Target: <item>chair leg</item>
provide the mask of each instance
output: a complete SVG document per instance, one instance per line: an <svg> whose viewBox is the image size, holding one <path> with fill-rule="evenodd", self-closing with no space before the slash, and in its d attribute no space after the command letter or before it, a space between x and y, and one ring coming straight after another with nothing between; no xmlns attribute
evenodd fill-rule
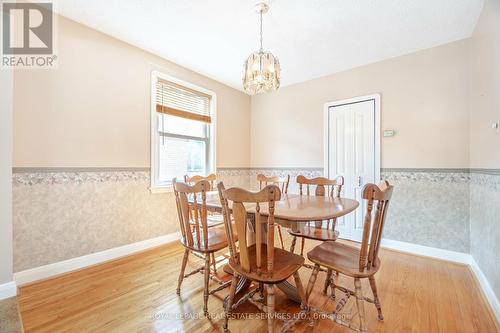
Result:
<svg viewBox="0 0 500 333"><path fill-rule="evenodd" d="M301 308L303 309L307 307L306 301L304 288L299 274L297 270L293 275L295 283L301 302Z"/></svg>
<svg viewBox="0 0 500 333"><path fill-rule="evenodd" d="M181 266L181 269L179 274L177 290L176 291L177 295L180 295L181 284L182 284L184 278L185 270L189 255L189 251L190 250L186 249L185 250Z"/></svg>
<svg viewBox="0 0 500 333"><path fill-rule="evenodd" d="M214 273L216 273L217 272L216 263L215 253L212 253L212 262Z"/></svg>
<svg viewBox="0 0 500 333"><path fill-rule="evenodd" d="M211 256L210 254L206 254L205 258L204 275L204 306L203 311L205 316L208 316L208 306L209 288L210 268L211 260Z"/></svg>
<svg viewBox="0 0 500 333"><path fill-rule="evenodd" d="M301 251L300 253L302 257L303 255L305 242L305 238L303 236L301 239Z"/></svg>
<svg viewBox="0 0 500 333"><path fill-rule="evenodd" d="M279 225L277 225L277 228L280 241L282 249L284 250L284 244L282 235L281 226Z"/></svg>
<svg viewBox="0 0 500 333"><path fill-rule="evenodd" d="M355 288L356 305L357 305L358 314L360 326L359 327L360 331L364 332L367 331L365 315L364 302L362 290L361 286L361 282L359 278L355 278L354 282Z"/></svg>
<svg viewBox="0 0 500 333"><path fill-rule="evenodd" d="M309 298L312 292L314 286L320 269L320 265L316 264L315 265L310 278L308 284L305 297L307 307L308 305L309 307Z"/></svg>
<svg viewBox="0 0 500 333"><path fill-rule="evenodd" d="M336 298L335 294L336 286L340 284L339 283L340 273L337 271L335 271L335 277L330 281L331 289L331 296L329 296L333 299L331 300L335 300Z"/></svg>
<svg viewBox="0 0 500 333"><path fill-rule="evenodd" d="M378 319L383 322L384 318L382 314L382 313L380 301L378 297L377 289L375 280L374 276L370 276L369 279L370 284L374 298L374 302L378 312Z"/></svg>
<svg viewBox="0 0 500 333"><path fill-rule="evenodd" d="M295 236L293 236L292 243L291 242L290 252L293 253L294 253L294 251L296 243L297 237Z"/></svg>
<svg viewBox="0 0 500 333"><path fill-rule="evenodd" d="M267 285L267 305L268 325L268 333L273 333L274 331L274 326L275 308L274 289L274 285Z"/></svg>
<svg viewBox="0 0 500 333"><path fill-rule="evenodd" d="M229 317L231 313L235 294L236 293L236 289L238 282L239 279L237 274L234 274L232 279L227 303L226 302L225 315L223 327L225 332L229 331L228 330L228 323Z"/></svg>
<svg viewBox="0 0 500 333"><path fill-rule="evenodd" d="M327 273L326 276L323 290L323 294L325 295L327 294L328 288L330 284L332 275L332 271L331 269L327 269Z"/></svg>

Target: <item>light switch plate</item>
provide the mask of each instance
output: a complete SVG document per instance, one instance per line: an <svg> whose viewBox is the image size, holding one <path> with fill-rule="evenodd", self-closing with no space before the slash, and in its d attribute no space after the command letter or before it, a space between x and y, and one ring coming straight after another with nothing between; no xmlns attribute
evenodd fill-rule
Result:
<svg viewBox="0 0 500 333"><path fill-rule="evenodd" d="M383 136L386 137L391 137L395 135L395 131L393 130L384 130L383 132Z"/></svg>

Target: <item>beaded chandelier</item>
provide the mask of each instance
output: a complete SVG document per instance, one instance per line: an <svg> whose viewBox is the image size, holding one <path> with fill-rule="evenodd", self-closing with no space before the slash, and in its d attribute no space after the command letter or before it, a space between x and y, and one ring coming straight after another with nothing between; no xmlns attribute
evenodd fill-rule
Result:
<svg viewBox="0 0 500 333"><path fill-rule="evenodd" d="M244 89L248 94L253 95L267 92L273 90L277 90L280 85L280 66L278 58L271 53L263 50L263 32L262 28L263 16L269 10L269 6L264 3L260 3L255 6L257 12L260 16L260 51L251 53L245 62L244 67L243 85Z"/></svg>

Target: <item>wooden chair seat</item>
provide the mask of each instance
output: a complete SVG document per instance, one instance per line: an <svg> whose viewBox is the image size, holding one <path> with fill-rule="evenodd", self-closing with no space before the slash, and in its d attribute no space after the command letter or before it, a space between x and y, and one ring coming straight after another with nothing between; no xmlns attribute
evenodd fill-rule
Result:
<svg viewBox="0 0 500 333"><path fill-rule="evenodd" d="M338 238L339 232L335 230L322 228L308 225L301 227L299 231L295 232L290 229L288 230L289 234L295 237L301 237L309 239L324 241L334 241Z"/></svg>
<svg viewBox="0 0 500 333"><path fill-rule="evenodd" d="M285 280L295 273L302 265L305 261L303 257L275 247L274 252L274 263L273 272L271 277L268 276L267 266L263 265L261 268L261 274L257 274L257 267L256 260L257 256L256 251L256 245L252 245L248 249L251 271L249 272L244 270L239 262L239 253L237 256L237 260L230 259L229 264L232 269L240 274L254 281L270 284L274 284L279 283ZM267 262L267 255L266 244L261 244L262 262Z"/></svg>
<svg viewBox="0 0 500 333"><path fill-rule="evenodd" d="M193 245L189 244L185 237L181 237L181 243L186 247L193 251L199 252L208 253L216 252L228 246L226 233L224 227L216 227L208 229L208 246L209 247L205 248L205 242L202 236L198 245L198 241L197 234L192 234L193 240ZM235 236L237 239L237 235L235 231Z"/></svg>
<svg viewBox="0 0 500 333"><path fill-rule="evenodd" d="M314 263L346 275L352 277L366 278L376 273L380 266L380 261L377 257L375 264L369 268L360 272L359 267L359 262L360 250L355 247L340 243L327 241L317 246L307 254L308 259Z"/></svg>

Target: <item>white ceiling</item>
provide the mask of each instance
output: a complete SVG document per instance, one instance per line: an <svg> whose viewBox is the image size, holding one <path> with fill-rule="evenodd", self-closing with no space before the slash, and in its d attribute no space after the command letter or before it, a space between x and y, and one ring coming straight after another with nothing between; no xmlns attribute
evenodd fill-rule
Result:
<svg viewBox="0 0 500 333"><path fill-rule="evenodd" d="M473 31L483 5L482 0L272 0L270 12L264 16L264 48L274 53L280 60L282 71L282 86L300 82L385 59L469 37ZM241 90L242 65L249 53L258 49L258 17L253 8L257 0L59 0L57 9L62 15L158 55Z"/></svg>

